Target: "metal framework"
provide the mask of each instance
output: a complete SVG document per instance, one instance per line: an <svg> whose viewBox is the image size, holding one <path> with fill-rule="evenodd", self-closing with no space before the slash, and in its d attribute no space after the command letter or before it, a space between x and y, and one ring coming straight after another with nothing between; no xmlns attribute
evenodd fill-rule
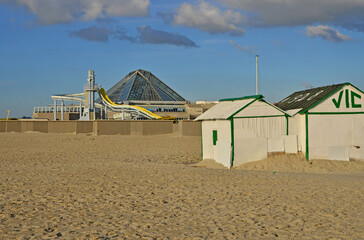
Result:
<svg viewBox="0 0 364 240"><path fill-rule="evenodd" d="M109 97L113 102L117 103L121 103L125 101L154 101L158 102L171 101L180 101L184 102L186 100L164 83L150 72L140 69L135 71L131 72L112 87L106 92ZM102 100L97 100L100 102Z"/></svg>

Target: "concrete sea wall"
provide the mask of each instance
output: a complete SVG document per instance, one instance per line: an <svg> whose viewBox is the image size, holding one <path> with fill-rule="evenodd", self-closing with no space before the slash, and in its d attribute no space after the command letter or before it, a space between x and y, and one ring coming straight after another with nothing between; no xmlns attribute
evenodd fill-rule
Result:
<svg viewBox="0 0 364 240"><path fill-rule="evenodd" d="M98 135L150 135L171 134L179 136L201 136L201 122L186 121L182 121L175 123L172 121L150 120L138 121L125 121L107 120L85 121L55 121L33 120L11 120L7 121L0 121L0 132L15 132L19 133L30 132L55 133L91 134Z"/></svg>

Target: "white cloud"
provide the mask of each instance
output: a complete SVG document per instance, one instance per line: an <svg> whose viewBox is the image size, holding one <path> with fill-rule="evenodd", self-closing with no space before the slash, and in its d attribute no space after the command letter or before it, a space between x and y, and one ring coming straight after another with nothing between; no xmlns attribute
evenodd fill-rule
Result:
<svg viewBox="0 0 364 240"><path fill-rule="evenodd" d="M199 29L206 32L213 34L223 33L227 33L233 35L243 35L245 31L238 25L243 22L243 17L241 13L228 10L223 11L207 2L203 1L200 1L197 7L192 5L188 3L183 3L178 10L176 15L174 16L173 23L177 25L181 25Z"/></svg>
<svg viewBox="0 0 364 240"><path fill-rule="evenodd" d="M37 21L43 24L55 24L76 21L87 21L110 16L122 17L139 16L147 16L149 13L150 0L0 0L0 3L14 4L19 7L23 7L36 16Z"/></svg>
<svg viewBox="0 0 364 240"><path fill-rule="evenodd" d="M248 17L245 24L249 26L258 27L285 26L290 26L309 25L317 23L323 23L342 24L356 22L364 23L364 0L218 0L223 4L229 7L244 11Z"/></svg>
<svg viewBox="0 0 364 240"><path fill-rule="evenodd" d="M236 50L252 54L256 54L257 52L257 47L255 46L244 46L239 44L232 40L230 40L229 43L233 46L234 46Z"/></svg>
<svg viewBox="0 0 364 240"><path fill-rule="evenodd" d="M341 33L335 29L332 28L326 25L319 25L317 26L308 26L306 29L306 35L310 37L320 37L325 40L327 40L333 42L340 42L345 41L352 40L352 38Z"/></svg>

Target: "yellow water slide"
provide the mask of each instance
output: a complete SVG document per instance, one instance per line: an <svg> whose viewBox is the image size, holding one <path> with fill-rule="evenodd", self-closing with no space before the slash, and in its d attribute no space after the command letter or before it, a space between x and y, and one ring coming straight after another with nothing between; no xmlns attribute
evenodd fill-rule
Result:
<svg viewBox="0 0 364 240"><path fill-rule="evenodd" d="M124 109L133 109L137 111L139 111L145 115L149 116L150 118L157 119L162 119L162 117L157 115L153 113L148 110L138 106L121 104L117 104L110 100L105 91L103 88L100 88L99 90L99 94L105 104L110 106L111 108L116 109L120 109L121 112Z"/></svg>

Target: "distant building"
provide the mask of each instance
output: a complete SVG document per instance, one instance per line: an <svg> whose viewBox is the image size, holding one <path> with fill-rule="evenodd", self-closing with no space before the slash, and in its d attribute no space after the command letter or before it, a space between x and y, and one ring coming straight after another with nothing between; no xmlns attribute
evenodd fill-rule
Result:
<svg viewBox="0 0 364 240"><path fill-rule="evenodd" d="M188 102L180 95L164 83L152 73L145 70L140 69L131 72L123 78L108 90L106 92L111 101L118 104L134 105L142 107L162 117L169 116L182 120L183 119L188 119L188 115L186 107ZM109 119L117 119L121 116L120 112L109 111L107 115ZM101 103L101 99L99 99L95 102Z"/></svg>
<svg viewBox="0 0 364 240"><path fill-rule="evenodd" d="M106 92L111 101L116 103L121 104L125 102L144 101L159 102L163 101L164 102L186 102L186 100L180 95L164 83L154 75L151 72L140 69L131 72L123 78L108 90Z"/></svg>
<svg viewBox="0 0 364 240"><path fill-rule="evenodd" d="M142 107L162 117L170 116L180 120L194 119L215 104L214 102L201 101L199 102L189 102L179 94L163 82L151 72L141 69L130 72L123 78L108 90L106 92L110 100L118 104L134 105ZM107 115L109 119L117 119L122 115L118 112L109 111ZM96 102L101 103L100 98Z"/></svg>
<svg viewBox="0 0 364 240"><path fill-rule="evenodd" d="M166 117L168 116L176 118L178 120L185 120L194 119L204 112L216 103L206 101L190 102L188 101L150 72L142 69L139 69L131 72L105 92L111 101L117 104L133 105L142 107L162 117ZM63 107L64 117L65 120L78 120L80 115L80 110L85 107L82 105L65 106ZM52 105L45 107L34 107L33 118L46 118L50 120L54 118L54 107ZM108 119L121 119L123 113L111 111L110 108L106 114ZM105 116L105 114L100 113L100 109L97 109L96 116L98 118ZM62 106L57 106L57 119L59 119ZM96 100L96 104L102 104L101 99L100 98Z"/></svg>

